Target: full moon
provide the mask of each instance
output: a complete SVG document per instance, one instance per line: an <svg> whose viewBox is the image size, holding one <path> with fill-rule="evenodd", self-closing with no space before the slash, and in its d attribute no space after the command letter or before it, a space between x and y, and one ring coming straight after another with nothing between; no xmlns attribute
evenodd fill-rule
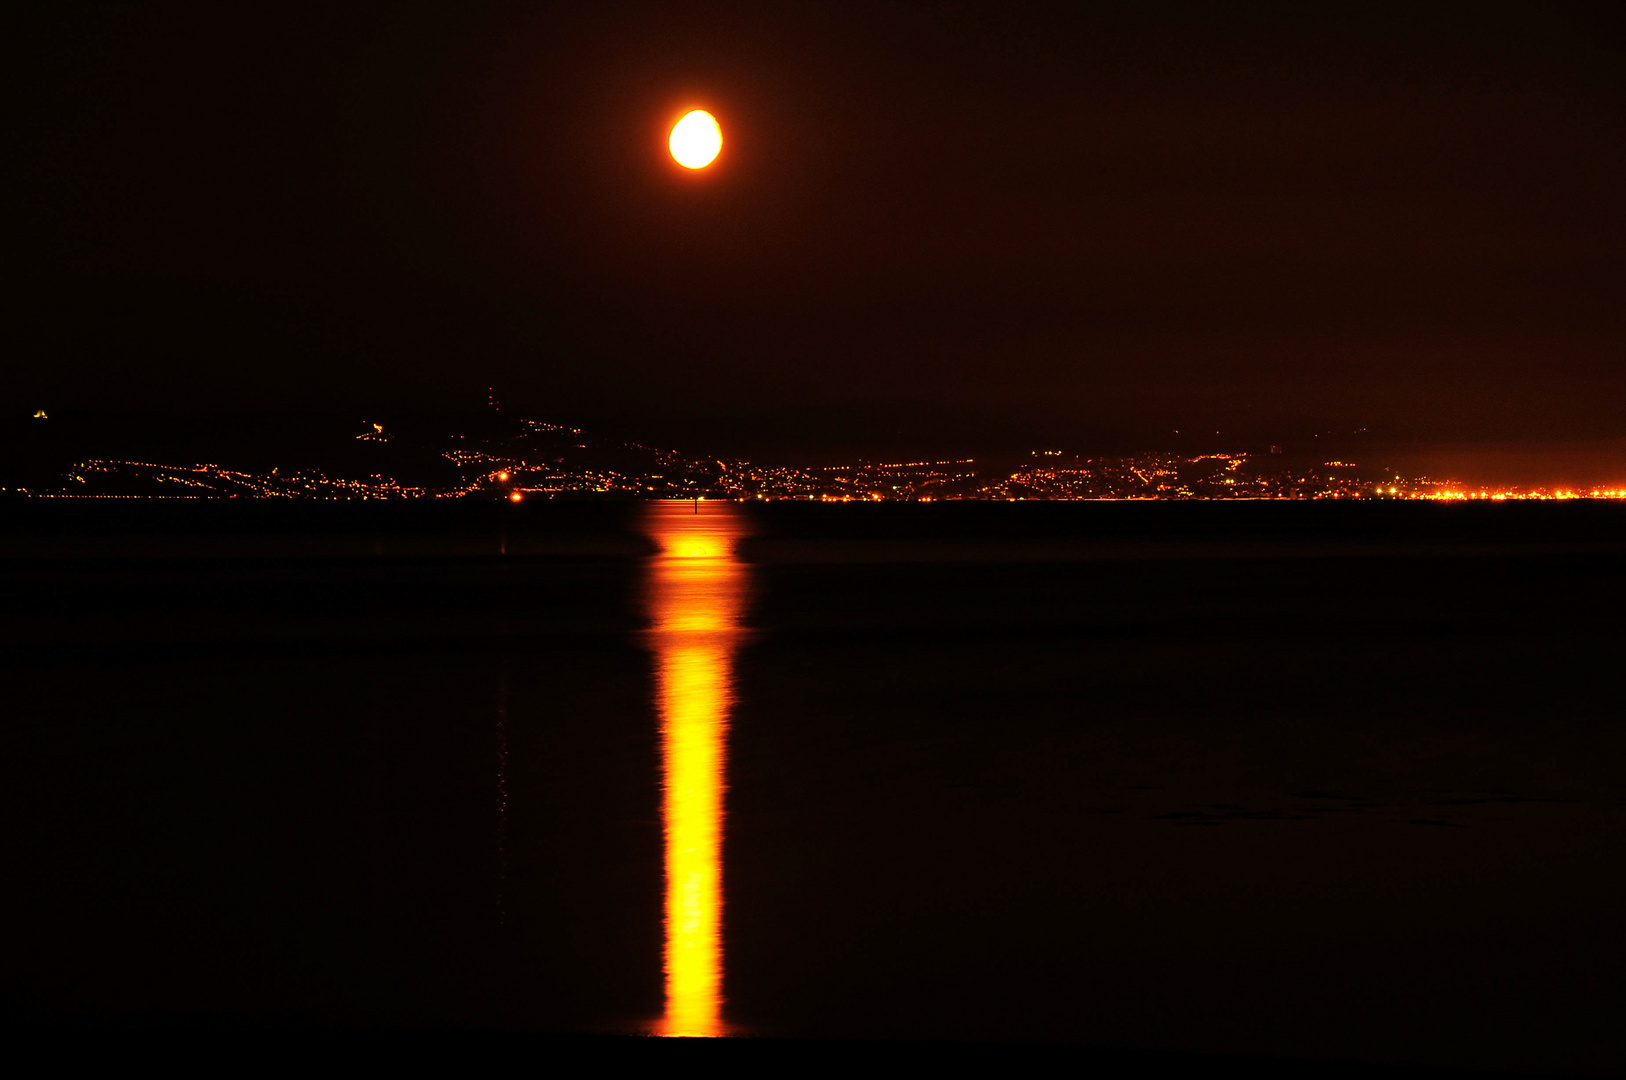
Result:
<svg viewBox="0 0 1626 1080"><path fill-rule="evenodd" d="M722 139L720 129L716 120L708 111L694 110L683 116L672 129L669 140L669 148L675 160L686 168L699 169L711 163L720 151Z"/></svg>

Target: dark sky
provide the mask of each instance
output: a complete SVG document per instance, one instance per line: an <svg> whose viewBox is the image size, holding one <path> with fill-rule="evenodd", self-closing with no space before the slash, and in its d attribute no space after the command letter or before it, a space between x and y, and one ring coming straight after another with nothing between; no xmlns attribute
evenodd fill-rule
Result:
<svg viewBox="0 0 1626 1080"><path fill-rule="evenodd" d="M24 268L4 384L5 408L249 411L477 407L490 383L516 408L658 426L673 417L790 426L824 415L900 415L1053 439L1146 442L1183 425L1269 434L1366 427L1399 439L1459 446L1626 439L1626 28L1617 5L1229 5L590 5L52 7L17 36L23 126L14 143ZM686 174L665 155L665 129L687 107L708 107L724 125L724 156L704 174Z"/></svg>

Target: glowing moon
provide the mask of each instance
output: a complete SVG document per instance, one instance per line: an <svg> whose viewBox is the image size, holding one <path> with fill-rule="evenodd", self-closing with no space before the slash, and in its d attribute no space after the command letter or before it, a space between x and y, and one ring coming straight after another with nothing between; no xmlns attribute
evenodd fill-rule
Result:
<svg viewBox="0 0 1626 1080"><path fill-rule="evenodd" d="M675 160L688 169L700 169L711 163L719 153L722 141L720 129L716 120L710 113L703 110L694 110L683 116L672 129L669 140L669 148Z"/></svg>

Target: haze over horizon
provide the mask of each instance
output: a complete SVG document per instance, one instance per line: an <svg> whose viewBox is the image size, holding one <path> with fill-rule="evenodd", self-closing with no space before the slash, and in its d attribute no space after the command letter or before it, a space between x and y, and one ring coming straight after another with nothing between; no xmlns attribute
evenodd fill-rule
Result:
<svg viewBox="0 0 1626 1080"><path fill-rule="evenodd" d="M1264 5L764 6L636 4L577 10L493 3L455 10L147 7L36 12L22 71L29 95L19 153L25 266L6 411L260 414L477 408L488 387L529 408L742 451L775 441L826 455L851 454L886 430L922 440L1149 448L1178 431L1213 430L1255 440L1367 429L1414 458L1528 483L1626 479L1626 206L1626 83L1619 9L1601 5L1340 5L1311 13ZM724 154L702 174L681 175L663 149L671 118L702 105L723 125Z"/></svg>

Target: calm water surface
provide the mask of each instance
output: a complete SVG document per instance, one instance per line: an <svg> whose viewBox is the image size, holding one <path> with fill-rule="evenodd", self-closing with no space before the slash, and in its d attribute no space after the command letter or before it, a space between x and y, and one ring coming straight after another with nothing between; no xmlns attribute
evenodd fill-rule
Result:
<svg viewBox="0 0 1626 1080"><path fill-rule="evenodd" d="M0 522L13 894L19 912L5 967L8 1013L20 1023L389 1027L1067 1042L1083 1046L1464 1066L1620 1070L1626 798L1619 656L1626 655L1626 519L1604 507L1517 508L1497 518L1400 507L739 507L693 503L279 516L21 515Z"/></svg>

